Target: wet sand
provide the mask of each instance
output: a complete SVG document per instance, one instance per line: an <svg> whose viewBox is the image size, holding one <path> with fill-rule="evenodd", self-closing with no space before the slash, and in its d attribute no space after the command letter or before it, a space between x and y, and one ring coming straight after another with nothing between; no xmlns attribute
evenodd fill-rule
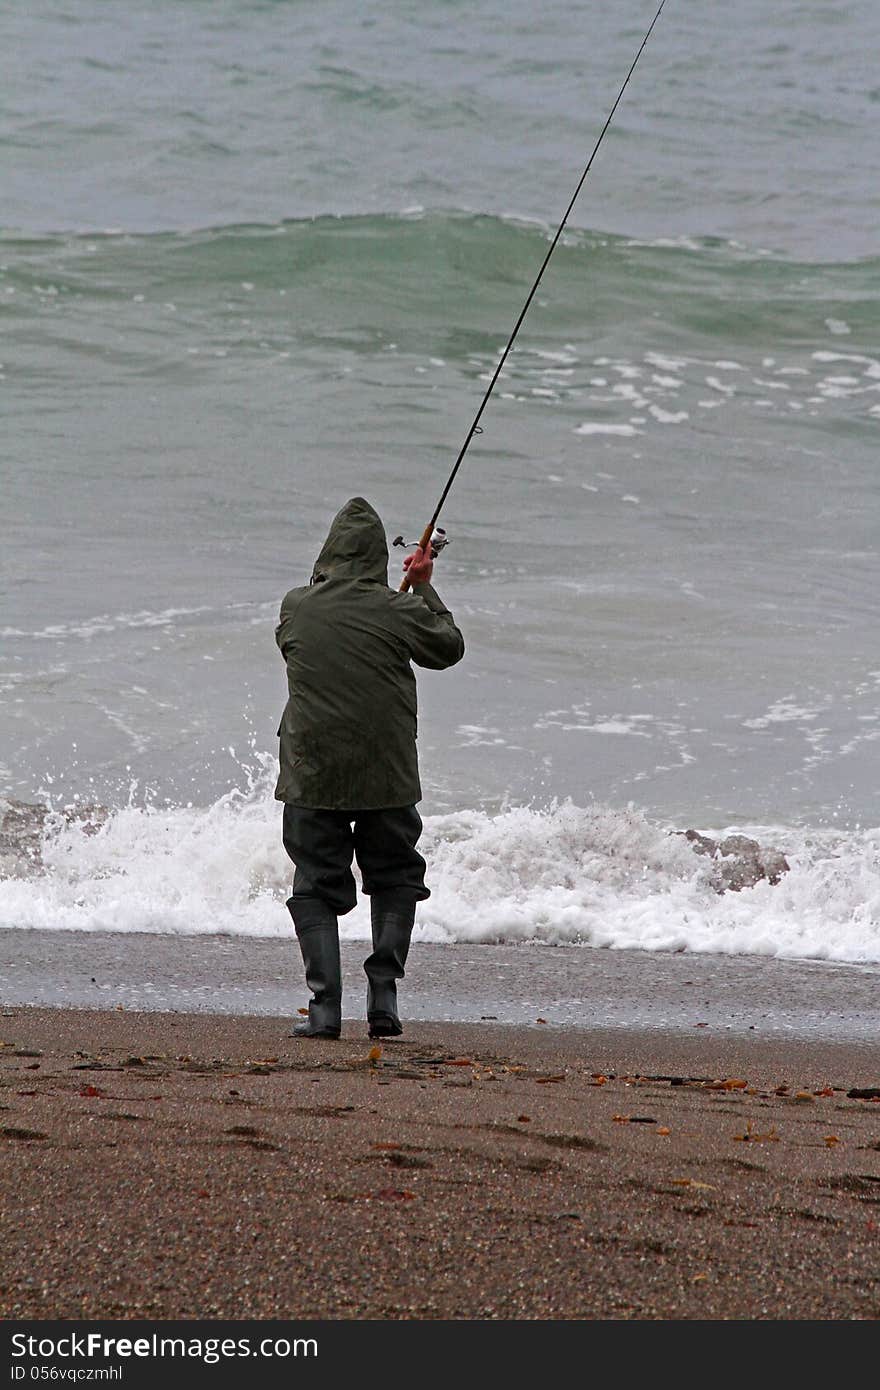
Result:
<svg viewBox="0 0 880 1390"><path fill-rule="evenodd" d="M880 1315L880 1101L877 1048L873 1045L673 1031L412 1023L404 1039L373 1050L361 1024L347 1023L340 1043L292 1041L286 1019L7 1007L0 1017L0 1192L3 1248L0 1311L3 1318L297 1318L874 1319Z"/></svg>
<svg viewBox="0 0 880 1390"><path fill-rule="evenodd" d="M556 1028L658 1029L665 1032L703 1028L714 1033L872 1043L880 1038L880 969L876 967L756 956L599 949L535 944L430 944L414 941L402 993L407 1018L420 1022L533 1024L539 1016ZM41 1005L196 1013L282 1016L308 999L298 948L292 933L278 938L34 930L5 930L0 941L0 1001L7 1005ZM364 941L342 942L345 1018L363 1017L365 1008Z"/></svg>

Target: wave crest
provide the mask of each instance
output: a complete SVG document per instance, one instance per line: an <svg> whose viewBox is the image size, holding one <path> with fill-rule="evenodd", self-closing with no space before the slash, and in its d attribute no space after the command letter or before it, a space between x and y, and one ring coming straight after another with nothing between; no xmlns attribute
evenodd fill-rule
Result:
<svg viewBox="0 0 880 1390"><path fill-rule="evenodd" d="M686 841L636 808L582 807L567 802L543 808L519 806L494 814L474 809L425 818L424 841L433 896L420 908L416 938L439 942L540 942L651 950L719 952L868 963L880 962L880 829L846 835L780 827L752 831L781 845L792 867L777 886L764 881L739 893L719 893L711 862L695 854ZM41 868L30 874L0 879L0 926L101 931L284 936L291 932L284 906L292 871L280 844L280 808L271 798L272 761L267 757L256 764L246 789L227 793L209 808L127 806L112 811L102 825L50 813L41 832ZM340 925L346 939L369 939L369 916L365 899Z"/></svg>

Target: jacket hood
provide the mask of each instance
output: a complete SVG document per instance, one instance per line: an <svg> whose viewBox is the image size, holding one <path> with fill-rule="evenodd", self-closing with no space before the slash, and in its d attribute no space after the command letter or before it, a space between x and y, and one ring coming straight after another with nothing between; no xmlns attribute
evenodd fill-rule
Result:
<svg viewBox="0 0 880 1390"><path fill-rule="evenodd" d="M333 579L363 579L388 584L388 550L384 526L376 511L364 498L356 497L347 502L334 518L313 570L312 582Z"/></svg>

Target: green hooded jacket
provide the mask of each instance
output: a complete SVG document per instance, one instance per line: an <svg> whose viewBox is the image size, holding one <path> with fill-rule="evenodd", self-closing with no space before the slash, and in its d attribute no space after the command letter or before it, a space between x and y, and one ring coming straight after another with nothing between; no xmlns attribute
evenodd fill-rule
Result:
<svg viewBox="0 0 880 1390"><path fill-rule="evenodd" d="M451 614L428 583L403 594L388 586L388 550L382 521L370 504L360 497L348 501L335 517L314 568L310 586L292 589L283 600L275 638L287 665L289 695L280 726L280 773L274 797L294 805L319 809L364 810L414 805L421 797L417 756L417 694L412 664L440 670L461 660L464 642Z"/></svg>

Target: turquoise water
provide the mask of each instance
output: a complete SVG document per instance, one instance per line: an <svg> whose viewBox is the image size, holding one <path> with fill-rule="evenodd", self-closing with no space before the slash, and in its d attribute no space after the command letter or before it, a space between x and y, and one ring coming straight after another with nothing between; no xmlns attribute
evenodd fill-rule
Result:
<svg viewBox="0 0 880 1390"><path fill-rule="evenodd" d="M33 0L0 6L4 105L4 224L29 230L178 230L330 214L398 212L409 204L548 218L564 205L656 6L651 0L629 0L616 6L549 0L538 10L524 0L396 0L381 6L335 0L157 0L147 6L124 0ZM817 260L851 258L876 252L877 186L869 171L880 89L876 70L880 17L872 0L783 0L779 3L669 0L616 120L577 223L622 233L654 236L719 235Z"/></svg>
<svg viewBox="0 0 880 1390"><path fill-rule="evenodd" d="M425 523L560 215L655 6L398 3L37 3L0 5L3 110L0 266L4 505L0 519L0 790L27 799L80 796L114 805L147 796L208 807L272 746L285 686L271 631L280 594L306 576L333 511L354 492L371 498L393 534L417 535ZM453 539L436 575L469 643L465 666L421 683L425 813L571 799L708 824L763 822L821 828L875 825L880 689L877 631L880 391L878 191L873 169L880 11L870 3L667 4L511 357L443 519Z"/></svg>

